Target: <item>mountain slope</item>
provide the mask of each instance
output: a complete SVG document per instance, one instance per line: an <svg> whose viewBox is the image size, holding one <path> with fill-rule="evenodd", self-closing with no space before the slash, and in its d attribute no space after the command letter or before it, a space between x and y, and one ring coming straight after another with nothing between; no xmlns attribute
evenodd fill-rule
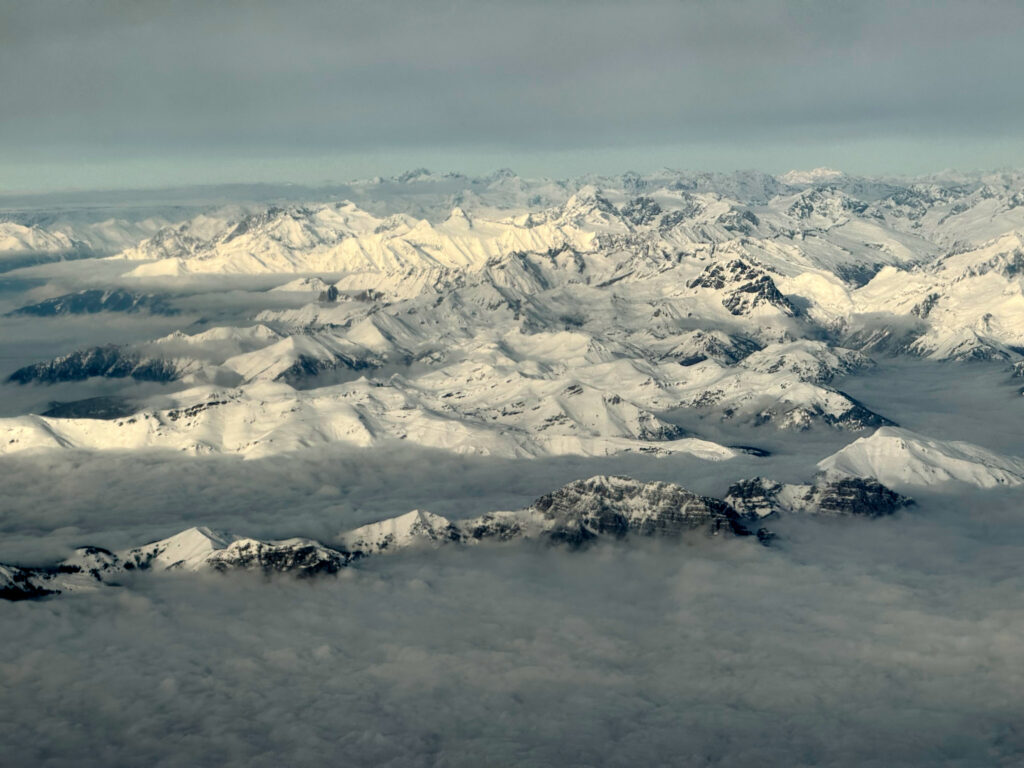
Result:
<svg viewBox="0 0 1024 768"><path fill-rule="evenodd" d="M1024 485L1024 458L1000 455L968 442L936 440L904 429L884 427L875 431L870 437L860 438L818 464L819 469L831 475L862 477L872 477L887 485L899 486L927 486L956 481L985 488Z"/></svg>
<svg viewBox="0 0 1024 768"><path fill-rule="evenodd" d="M109 450L170 449L194 454L235 453L254 458L338 443L366 447L398 440L460 453L513 457L564 455L613 455L625 452L686 453L708 460L725 460L737 455L737 451L709 441L680 436L680 431L625 403L607 402L598 394L570 404L552 401L547 411L513 410L500 417L493 411L447 408L412 387L380 387L362 379L342 385L300 392L285 384L259 383L236 389L202 387L163 397L174 405L109 420L58 418L30 415L0 420L0 453L65 449Z"/></svg>
<svg viewBox="0 0 1024 768"><path fill-rule="evenodd" d="M144 312L162 315L173 315L179 312L164 297L133 292L122 289L103 290L99 289L88 289L45 300L21 307L9 313L9 316L27 315L44 317L62 315L94 314L100 312L116 312L133 313Z"/></svg>

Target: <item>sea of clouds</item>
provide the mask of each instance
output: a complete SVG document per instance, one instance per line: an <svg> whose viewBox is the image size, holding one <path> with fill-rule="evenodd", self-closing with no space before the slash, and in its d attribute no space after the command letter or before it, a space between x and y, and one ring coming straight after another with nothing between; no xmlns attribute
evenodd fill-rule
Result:
<svg viewBox="0 0 1024 768"><path fill-rule="evenodd" d="M575 553L523 544L398 555L325 579L304 582L240 574L140 579L130 586L45 602L0 604L5 641L0 648L0 739L8 765L312 765L467 766L632 765L787 766L1018 765L1024 750L1020 695L1024 682L1023 527L1015 498L995 495L984 510L930 499L926 507L884 521L792 521L777 525L782 541L770 549L742 539L615 544Z"/></svg>
<svg viewBox="0 0 1024 768"><path fill-rule="evenodd" d="M1024 757L1024 572L1024 525L1019 490L973 491L953 487L913 493L919 505L885 521L788 519L771 523L779 538L768 549L748 540L635 541L572 552L524 543L408 553L367 562L334 577L305 581L248 574L142 577L121 587L37 602L0 603L0 764L52 766L132 765L617 766L1014 766ZM341 448L256 460L151 452L128 454L67 451L3 457L0 468L0 562L48 564L82 544L129 547L199 524L260 537L310 536L330 542L341 530L420 507L454 518L519 507L570 480L603 472L674 481L701 493L721 495L736 478L763 475L784 480L808 480L817 461L860 435L823 430L791 434L698 423L685 425L716 439L768 448L772 455L709 463L686 457L505 461L396 446L371 452ZM884 362L875 374L847 379L839 387L903 425L941 438L973 440L991 449L1021 454L1018 389L1002 366ZM163 331L166 320L138 317L5 322L0 354L4 369L102 339L143 340ZM7 414L31 410L38 401L102 394L92 383L67 389L2 387ZM197 299L185 322L216 308ZM239 293L226 311L239 312L251 299ZM2 299L11 307L19 302L14 285Z"/></svg>

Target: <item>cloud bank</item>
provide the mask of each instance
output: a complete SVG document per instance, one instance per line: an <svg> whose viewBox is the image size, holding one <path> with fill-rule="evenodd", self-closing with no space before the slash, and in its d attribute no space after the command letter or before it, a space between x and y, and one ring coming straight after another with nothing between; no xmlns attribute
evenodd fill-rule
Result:
<svg viewBox="0 0 1024 768"><path fill-rule="evenodd" d="M681 160L695 166L712 147L772 171L781 162L821 159L809 146L824 147L859 170L870 165L871 148L886 155L887 170L938 169L959 163L996 164L987 148L994 142L1012 150L1024 112L1017 77L1024 59L1016 38L1024 13L1014 2L811 3L793 0L707 2L495 2L488 0L416 3L400 0L377 3L201 3L105 2L83 4L46 0L0 9L0 82L8 107L0 121L0 161L9 166L6 187L31 188L88 184L87 168L103 187L184 180L172 165L185 160L192 180L280 178L322 179L325 173L364 172L366 155L379 167L424 157L472 170L510 158L537 165L540 152L548 168L596 158L650 165ZM331 157L327 167L295 158Z"/></svg>
<svg viewBox="0 0 1024 768"><path fill-rule="evenodd" d="M1024 614L1019 605L1024 532L1008 498L980 515L934 503L926 512L877 522L801 520L782 531L787 542L777 550L718 540L676 545L607 546L574 555L530 547L480 548L439 559L429 554L391 557L383 566L348 571L336 580L255 582L248 578L162 579L64 601L0 605L7 633L0 655L0 736L13 763L55 766L148 763L160 766L314 764L339 759L358 765L465 766L485 764L546 765L1013 765L1024 749L1019 726Z"/></svg>

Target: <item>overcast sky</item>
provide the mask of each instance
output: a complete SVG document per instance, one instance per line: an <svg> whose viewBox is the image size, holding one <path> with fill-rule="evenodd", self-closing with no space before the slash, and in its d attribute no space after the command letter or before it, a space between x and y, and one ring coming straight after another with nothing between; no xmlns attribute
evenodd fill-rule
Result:
<svg viewBox="0 0 1024 768"><path fill-rule="evenodd" d="M857 172L917 173L943 169L1024 165L1024 50L1020 43L1024 6L1019 0L954 2L799 2L790 0L641 2L376 0L372 2L151 0L0 0L0 189L17 190L259 180L322 181L391 173L415 165L478 172L508 165L524 173L618 172L662 167L781 170L826 164Z"/></svg>

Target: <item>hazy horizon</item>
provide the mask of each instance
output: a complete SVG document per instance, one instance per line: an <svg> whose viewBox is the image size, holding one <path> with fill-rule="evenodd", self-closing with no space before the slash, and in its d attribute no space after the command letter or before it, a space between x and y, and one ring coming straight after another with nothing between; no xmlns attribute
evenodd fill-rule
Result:
<svg viewBox="0 0 1024 768"><path fill-rule="evenodd" d="M634 173L647 177L662 172L685 174L713 173L727 176L732 174L761 173L778 177L792 171L834 170L853 178L901 181L946 177L959 175L977 177L993 174L1024 172L1024 163L981 166L950 166L901 172L885 170L856 171L847 166L827 163L785 164L771 168L753 165L683 166L666 163L643 166L623 164L612 166L589 167L554 163L549 168L529 162L521 164L488 164L484 161L466 167L427 163L403 162L396 160L386 165L366 167L366 172L335 176L297 175L291 177L269 173L253 177L196 178L186 175L173 179L148 176L109 185L90 184L32 188L0 187L0 201L10 203L23 198L28 202L35 198L103 194L180 192L236 188L289 187L312 191L381 180L395 179L408 172L425 171L438 176L447 175L478 179L486 178L507 169L524 179L563 181L591 176L612 178ZM280 167L303 168L303 163L281 160Z"/></svg>
<svg viewBox="0 0 1024 768"><path fill-rule="evenodd" d="M0 192L34 192L74 189L120 189L237 182L335 182L422 166L478 174L507 165L524 174L561 176L673 167L713 170L756 168L771 172L830 165L857 174L911 174L1024 165L1024 99L1019 98L1024 54L1016 40L1024 9L1013 2L822 5L794 1L701 3L464 2L325 5L307 0L284 9L269 3L164 4L110 0L82 5L46 0L28 5L0 4L0 84L10 105L0 117Z"/></svg>

